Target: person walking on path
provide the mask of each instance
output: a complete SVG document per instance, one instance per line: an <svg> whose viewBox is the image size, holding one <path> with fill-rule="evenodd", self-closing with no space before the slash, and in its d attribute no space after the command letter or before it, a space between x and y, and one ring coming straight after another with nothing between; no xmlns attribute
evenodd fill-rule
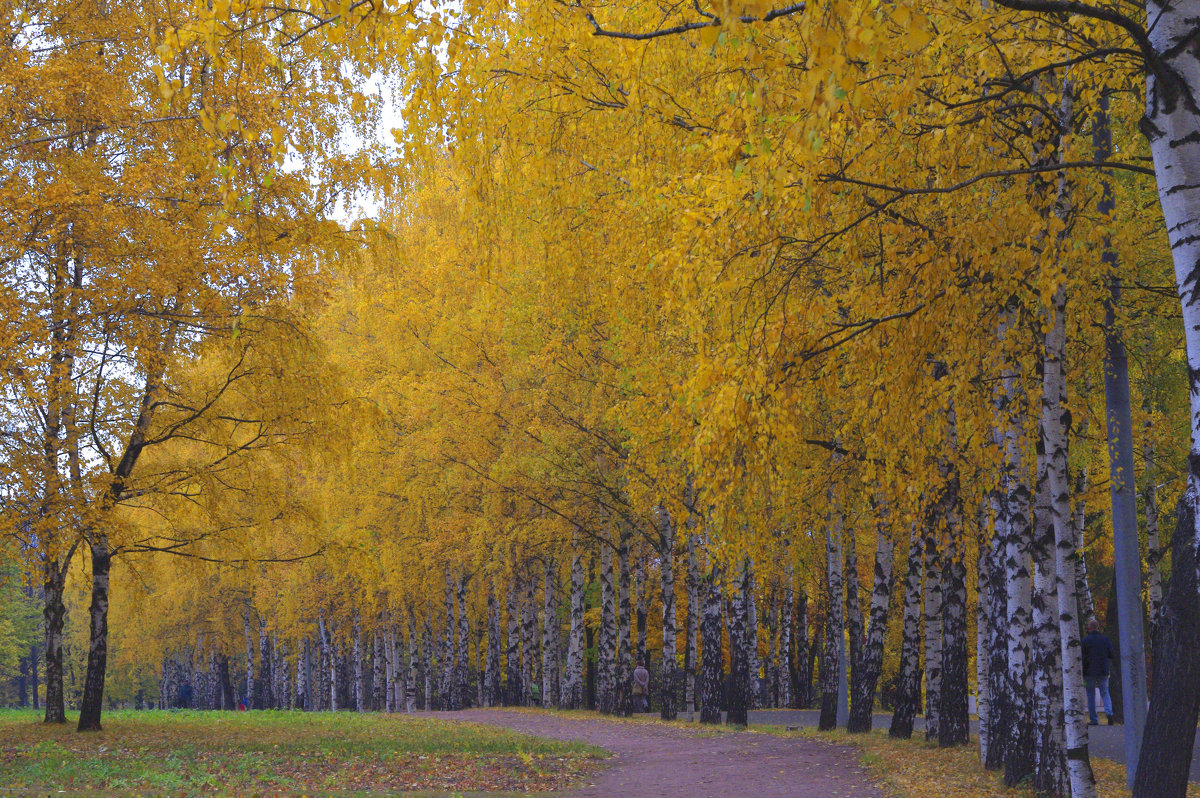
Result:
<svg viewBox="0 0 1200 798"><path fill-rule="evenodd" d="M1110 662L1114 656L1110 640L1099 631L1099 623L1094 619L1088 623L1088 633L1082 640L1083 667L1087 696L1090 725L1099 725L1095 699L1096 690L1099 689L1109 725L1114 724L1113 708L1109 687Z"/></svg>
<svg viewBox="0 0 1200 798"><path fill-rule="evenodd" d="M632 692L635 704L635 711L644 712L649 712L648 702L649 684L650 675L643 662L639 661L633 673L633 679Z"/></svg>

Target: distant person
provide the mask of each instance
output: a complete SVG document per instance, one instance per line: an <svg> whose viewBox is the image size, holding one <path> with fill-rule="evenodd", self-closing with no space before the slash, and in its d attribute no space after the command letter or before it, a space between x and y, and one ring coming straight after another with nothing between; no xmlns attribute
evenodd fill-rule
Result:
<svg viewBox="0 0 1200 798"><path fill-rule="evenodd" d="M190 708L193 696L193 689L190 683L183 683L178 688L176 696L176 707L180 709L186 709Z"/></svg>
<svg viewBox="0 0 1200 798"><path fill-rule="evenodd" d="M632 692L634 700L634 711L641 712L649 712L648 702L649 684L650 676L648 671L643 663L639 661L633 673L633 679Z"/></svg>
<svg viewBox="0 0 1200 798"><path fill-rule="evenodd" d="M1099 689L1109 725L1114 724L1113 707L1109 687L1110 662L1113 658L1113 650L1110 640L1099 631L1099 623L1094 619L1088 623L1088 633L1082 641L1083 669L1085 680L1090 725L1099 725L1094 693Z"/></svg>
<svg viewBox="0 0 1200 798"><path fill-rule="evenodd" d="M537 681L534 681L531 686L531 704L534 706L540 706L541 702L541 693L540 686Z"/></svg>

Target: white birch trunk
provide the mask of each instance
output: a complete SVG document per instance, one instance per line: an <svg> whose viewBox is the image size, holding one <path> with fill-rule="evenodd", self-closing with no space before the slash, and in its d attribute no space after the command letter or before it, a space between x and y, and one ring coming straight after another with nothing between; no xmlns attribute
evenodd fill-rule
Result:
<svg viewBox="0 0 1200 798"><path fill-rule="evenodd" d="M557 594L557 566L553 558L547 558L544 563L543 596L542 657L542 679L541 692L543 704L548 707L554 705L558 692L556 680L559 669L559 652L558 647L560 632L558 625Z"/></svg>
<svg viewBox="0 0 1200 798"><path fill-rule="evenodd" d="M701 614L700 599L701 574L694 530L694 519L689 512L687 550L687 589L688 603L686 621L685 668L685 701L689 723L693 721L696 709L700 618Z"/></svg>
<svg viewBox="0 0 1200 798"><path fill-rule="evenodd" d="M617 713L629 716L632 712L632 702L631 687L633 667L631 662L632 656L630 630L631 615L630 576L630 558L629 531L621 524L618 552L619 576L618 590L617 657L617 690L618 700Z"/></svg>
<svg viewBox="0 0 1200 798"><path fill-rule="evenodd" d="M582 709L584 696L585 602L585 577L582 555L579 551L579 533L576 529L575 548L572 555L570 604L570 626L568 638L568 648L565 672L562 688L561 705L567 709Z"/></svg>
<svg viewBox="0 0 1200 798"><path fill-rule="evenodd" d="M824 649L821 668L821 685L822 689L821 710L818 728L822 730L836 729L839 694L842 642L844 638L843 553L843 536L841 516L835 511L830 518L826 530L826 570L828 605L826 615ZM828 498L832 505L832 495Z"/></svg>
<svg viewBox="0 0 1200 798"><path fill-rule="evenodd" d="M1095 798L1096 786L1088 755L1088 731L1076 595L1076 553L1068 466L1067 411L1065 406L1066 380L1064 365L1066 336L1065 327L1066 294L1064 286L1058 286L1050 309L1051 321L1045 337L1045 358L1043 374L1042 422L1043 444L1045 449L1051 520L1054 532L1060 656L1063 689L1066 760L1071 795L1075 798Z"/></svg>
<svg viewBox="0 0 1200 798"><path fill-rule="evenodd" d="M470 631L466 605L467 585L467 575L461 574L457 583L456 600L457 632L456 645L457 667L455 673L455 708L464 709L470 706L472 693L470 674L469 641Z"/></svg>
<svg viewBox="0 0 1200 798"><path fill-rule="evenodd" d="M483 702L485 706L497 706L503 704L500 656L501 650L499 610L495 596L494 585L490 585L487 598L488 618L487 660L485 668Z"/></svg>
<svg viewBox="0 0 1200 798"><path fill-rule="evenodd" d="M615 655L616 627L616 609L612 577L612 546L606 542L601 542L600 574L601 615L598 633L597 666L597 703L600 713L611 714L615 711Z"/></svg>
<svg viewBox="0 0 1200 798"><path fill-rule="evenodd" d="M748 556L744 564L744 573L746 612L746 625L745 652L748 674L747 709L753 709L760 705L759 686L759 664L758 653L759 629L756 594L757 594L753 563Z"/></svg>
<svg viewBox="0 0 1200 798"><path fill-rule="evenodd" d="M408 652L408 673L406 684L404 711L408 714L414 714L417 710L417 688L419 677L419 659L417 627L413 608L410 603L407 610Z"/></svg>
<svg viewBox="0 0 1200 798"><path fill-rule="evenodd" d="M657 508L660 581L662 597L662 658L660 696L660 719L665 720L674 720L677 714L676 701L676 678L677 668L676 655L677 617L675 595L675 531L673 522L666 508L661 506Z"/></svg>
<svg viewBox="0 0 1200 798"><path fill-rule="evenodd" d="M1170 3L1148 0L1146 7L1149 42L1159 61L1156 69L1147 70L1146 113L1141 125L1149 140L1163 216L1171 248L1182 315L1189 379L1190 423L1191 438L1186 499L1194 508L1200 508L1200 111L1196 104L1200 96L1200 61L1195 52L1196 20L1200 13L1197 0L1180 0ZM1197 525L1193 532L1193 549L1200 549L1200 512L1196 512Z"/></svg>
<svg viewBox="0 0 1200 798"><path fill-rule="evenodd" d="M942 558L939 551L936 531L928 530L924 539L925 599L924 610L925 662L925 734L927 740L938 740L938 716L940 701L942 662L942 623L943 589Z"/></svg>

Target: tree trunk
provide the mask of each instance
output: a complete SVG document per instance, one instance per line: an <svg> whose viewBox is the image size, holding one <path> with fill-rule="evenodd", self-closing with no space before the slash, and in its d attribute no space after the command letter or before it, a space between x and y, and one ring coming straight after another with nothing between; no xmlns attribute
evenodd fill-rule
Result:
<svg viewBox="0 0 1200 798"><path fill-rule="evenodd" d="M527 573L523 580L524 591L521 610L522 615L521 634L522 656L522 679L523 693L521 699L522 705L530 706L533 699L532 689L537 677L538 644L537 639L536 580L532 573Z"/></svg>
<svg viewBox="0 0 1200 798"><path fill-rule="evenodd" d="M1059 615L1056 587L1057 574L1054 547L1054 532L1047 462L1044 452L1038 451L1038 484L1035 503L1034 536L1031 550L1034 570L1032 599L1034 636L1033 686L1034 746L1032 786L1037 790L1059 795L1068 788L1065 763L1060 632L1057 620Z"/></svg>
<svg viewBox="0 0 1200 798"><path fill-rule="evenodd" d="M726 724L748 726L748 712L752 695L750 684L752 677L748 653L750 636L748 629L750 612L749 603L751 599L748 589L751 583L750 561L748 557L743 561L740 577L735 581L728 612L728 626L730 657L730 674Z"/></svg>
<svg viewBox="0 0 1200 798"><path fill-rule="evenodd" d="M852 532L845 536L846 636L849 642L848 651L850 696L861 689L859 683L861 678L860 669L862 657L864 626L859 590L857 543L857 532ZM847 712L847 724L849 724L849 716Z"/></svg>
<svg viewBox="0 0 1200 798"><path fill-rule="evenodd" d="M914 524L910 532L904 600L902 639L896 702L889 730L889 736L901 739L911 739L914 722L920 700L920 644L922 541Z"/></svg>
<svg viewBox="0 0 1200 798"><path fill-rule="evenodd" d="M802 709L810 708L812 701L812 672L809 652L817 647L810 644L807 607L808 598L802 583L797 593L795 606L794 657L790 666L792 702L791 707ZM811 642L815 644L815 638L811 638Z"/></svg>
<svg viewBox="0 0 1200 798"><path fill-rule="evenodd" d="M633 559L633 590L635 597L635 613L637 637L636 652L634 656L635 668L637 663L648 665L649 659L646 639L648 624L648 606L650 589L646 572L646 558L644 554Z"/></svg>
<svg viewBox="0 0 1200 798"><path fill-rule="evenodd" d="M721 596L721 570L714 562L706 579L705 601L701 626L702 644L702 666L700 723L720 724L724 676L724 661L722 641Z"/></svg>
<svg viewBox="0 0 1200 798"><path fill-rule="evenodd" d="M65 723L63 641L66 610L64 598L66 575L70 557L64 557L61 564L57 558L47 556L43 564L43 615L45 639L45 675L46 691L44 723Z"/></svg>
<svg viewBox="0 0 1200 798"><path fill-rule="evenodd" d="M878 526L872 594L870 608L870 628L861 652L861 658L857 671L856 689L853 693L847 730L856 733L871 731L874 695L882 667L893 581L894 544L885 523L881 521Z"/></svg>
<svg viewBox="0 0 1200 798"><path fill-rule="evenodd" d="M1146 529L1147 535L1147 596L1149 621L1150 659L1152 663L1157 662L1157 651L1158 627L1162 609L1163 598L1161 561L1163 554L1160 538L1156 479L1154 461L1154 448L1149 439L1151 422L1147 421L1146 435L1147 439L1144 448L1144 463L1143 486Z"/></svg>
<svg viewBox="0 0 1200 798"><path fill-rule="evenodd" d="M1115 312L1121 302L1121 283L1116 271L1117 254L1105 239L1101 261L1111 269L1109 298L1105 305L1105 396L1116 589L1122 637L1117 641L1121 654L1121 687L1128 711L1124 728L1125 762L1138 762L1146 709L1146 669L1141 590L1141 562L1137 515L1128 359ZM1182 302L1190 381L1191 429L1191 453L1200 452L1200 397L1195 366L1200 362L1200 308L1192 282L1200 253L1200 162L1200 126L1196 114L1176 106L1175 113L1161 113L1175 103L1156 93L1155 69L1147 70L1147 111L1140 126L1148 134L1166 227L1172 246L1179 295ZM1194 36L1195 4L1146 3L1149 37L1158 53L1171 48L1179 35ZM1103 96L1095 119L1093 141L1098 160L1107 161L1112 152L1107 97ZM1171 70L1170 62L1180 57L1190 60L1188 77L1183 80L1193 91L1200 86L1200 68L1187 47L1160 62L1160 70ZM1110 215L1115 206L1110 179L1105 179L1098 210L1102 216ZM1200 459L1189 457L1189 485L1200 485ZM1176 123L1189 118L1190 131L1177 129ZM1134 774L1127 772L1127 783L1132 787Z"/></svg>
<svg viewBox="0 0 1200 798"><path fill-rule="evenodd" d="M1088 733L1079 624L1076 614L1078 605L1075 538L1068 471L1068 430L1070 421L1066 405L1065 346L1066 342L1065 319L1066 296L1064 287L1059 286L1054 295L1051 310L1051 323L1046 333L1042 407L1042 434L1047 463L1047 480L1051 503L1051 517L1054 536L1060 655L1062 674L1066 760L1071 795L1075 798L1095 798L1096 789L1088 752Z"/></svg>
<svg viewBox="0 0 1200 798"><path fill-rule="evenodd" d="M599 711L603 714L612 714L615 710L615 652L616 630L616 608L612 577L612 546L606 542L601 542L600 577L601 614L597 645L597 659L596 700Z"/></svg>
<svg viewBox="0 0 1200 798"><path fill-rule="evenodd" d="M555 683L559 668L559 645L560 631L558 625L557 596L557 567L553 558L547 558L544 567L543 625L542 630L542 677L541 692L543 705L552 706L559 691Z"/></svg>
<svg viewBox="0 0 1200 798"><path fill-rule="evenodd" d="M570 607L570 624L566 668L561 701L562 706L567 709L581 709L584 703L583 679L585 648L585 577L582 556L578 550L579 541L577 532L575 543L576 548L572 557Z"/></svg>
<svg viewBox="0 0 1200 798"><path fill-rule="evenodd" d="M632 713L632 702L631 685L633 668L631 662L632 655L630 636L631 607L630 594L630 534L625 525L621 525L618 552L619 574L618 593L617 654L617 700L616 713L629 717Z"/></svg>
<svg viewBox="0 0 1200 798"><path fill-rule="evenodd" d="M520 588L518 576L514 573L509 584L506 607L506 704L510 706L520 706L523 695L520 644L520 624L518 596Z"/></svg>
<svg viewBox="0 0 1200 798"><path fill-rule="evenodd" d="M1155 649L1161 653L1156 665L1140 760L1132 793L1133 798L1185 798L1188 791L1189 772L1200 710L1200 603L1200 582L1197 578L1198 559L1194 533L1196 526L1196 497L1185 493L1178 505L1177 525L1172 544L1172 573L1168 582Z"/></svg>
<svg viewBox="0 0 1200 798"><path fill-rule="evenodd" d="M471 683L469 650L470 630L466 604L467 590L467 576L461 573L457 583L456 600L457 626L457 665L455 687L457 708L462 709L470 707L474 690Z"/></svg>
<svg viewBox="0 0 1200 798"><path fill-rule="evenodd" d="M659 565L662 599L662 662L660 683L660 719L669 721L676 719L676 639L677 633L676 622L674 551L675 541L674 526L666 507L658 507L658 539Z"/></svg>
<svg viewBox="0 0 1200 798"><path fill-rule="evenodd" d="M793 607L795 602L794 575L792 566L789 562L785 568L784 581L784 594L778 616L779 632L779 658L776 675L777 707L784 708L792 706L792 655L793 643L792 639L793 617Z"/></svg>
<svg viewBox="0 0 1200 798"><path fill-rule="evenodd" d="M760 706L759 683L758 636L757 593L752 560L747 556L743 565L743 599L746 615L746 623L744 645L747 675L746 686L746 706L748 710Z"/></svg>
<svg viewBox="0 0 1200 798"><path fill-rule="evenodd" d="M354 672L353 676L354 680L353 693L355 711L360 713L366 710L365 691L365 676L363 660L363 654L364 650L360 617L357 611L354 616L354 634L352 654Z"/></svg>
<svg viewBox="0 0 1200 798"><path fill-rule="evenodd" d="M89 649L85 681L80 708L78 731L100 731L107 660L109 592L109 587L112 553L105 538L101 535L90 547L92 558L92 578L91 601L89 612L90 622Z"/></svg>
<svg viewBox="0 0 1200 798"><path fill-rule="evenodd" d="M498 706L504 703L501 679L500 656L501 649L499 612L494 592L494 586L489 586L487 601L488 613L488 635L487 658L484 681L484 702L486 706Z"/></svg>
<svg viewBox="0 0 1200 798"><path fill-rule="evenodd" d="M391 657L387 655L384 642L385 635L382 612L378 615L376 628L372 636L372 711L390 711L389 703L390 687L392 677Z"/></svg>
<svg viewBox="0 0 1200 798"><path fill-rule="evenodd" d="M1032 652L1033 634L1031 560L1032 528L1028 512L1030 494L1025 476L1025 444L1020 432L1020 425L1010 415L1004 431L1006 452L1002 483L1004 507L1008 528L1003 557L1005 577L1005 614L1008 620L1006 639L1007 668L1005 686L1007 730L1004 746L1004 782L1010 787L1022 783L1033 772L1034 746L1032 679ZM1010 376L1005 378L1006 409L1013 414L1020 399L1018 379Z"/></svg>
<svg viewBox="0 0 1200 798"><path fill-rule="evenodd" d="M843 559L842 522L840 514L835 512L829 520L826 536L828 609L826 615L824 651L821 668L822 703L818 727L822 732L836 728L839 693L842 642L844 633L843 596Z"/></svg>
<svg viewBox="0 0 1200 798"><path fill-rule="evenodd" d="M419 667L419 650L417 628L413 607L410 603L407 610L408 650L408 673L406 682L405 703L405 712L412 715L417 709L417 688L420 676Z"/></svg>
<svg viewBox="0 0 1200 798"><path fill-rule="evenodd" d="M984 664L982 679L987 691L987 718L980 717L981 736L981 759L986 769L997 770L1003 768L1011 718L1011 697L1005 692L1008 667L1007 649L1008 631L1006 578L1004 561L1011 529L1007 512L1007 505L1001 485L991 496L995 528L989 541L986 534L981 542L981 570L987 574L981 578L981 602L985 603L987 636L980 634Z"/></svg>
<svg viewBox="0 0 1200 798"><path fill-rule="evenodd" d="M943 562L938 546L936 527L932 522L926 532L923 545L925 577L924 629L925 635L925 734L927 740L937 740L939 735L939 720L942 661Z"/></svg>
<svg viewBox="0 0 1200 798"><path fill-rule="evenodd" d="M687 550L687 612L685 622L686 631L684 665L685 675L685 703L689 723L693 720L696 707L700 617L701 613L700 600L701 577L694 530L694 515L689 512Z"/></svg>

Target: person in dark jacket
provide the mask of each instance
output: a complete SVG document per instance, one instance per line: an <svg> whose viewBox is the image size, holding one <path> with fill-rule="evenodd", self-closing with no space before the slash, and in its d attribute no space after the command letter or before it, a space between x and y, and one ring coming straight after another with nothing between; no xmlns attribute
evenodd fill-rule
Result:
<svg viewBox="0 0 1200 798"><path fill-rule="evenodd" d="M1113 658L1113 648L1108 638L1100 632L1098 622L1094 619L1088 623L1088 633L1082 640L1083 668L1087 696L1090 725L1098 725L1098 719L1095 698L1096 689L1099 689L1107 717L1108 725L1114 725L1113 707L1109 689L1110 662Z"/></svg>

